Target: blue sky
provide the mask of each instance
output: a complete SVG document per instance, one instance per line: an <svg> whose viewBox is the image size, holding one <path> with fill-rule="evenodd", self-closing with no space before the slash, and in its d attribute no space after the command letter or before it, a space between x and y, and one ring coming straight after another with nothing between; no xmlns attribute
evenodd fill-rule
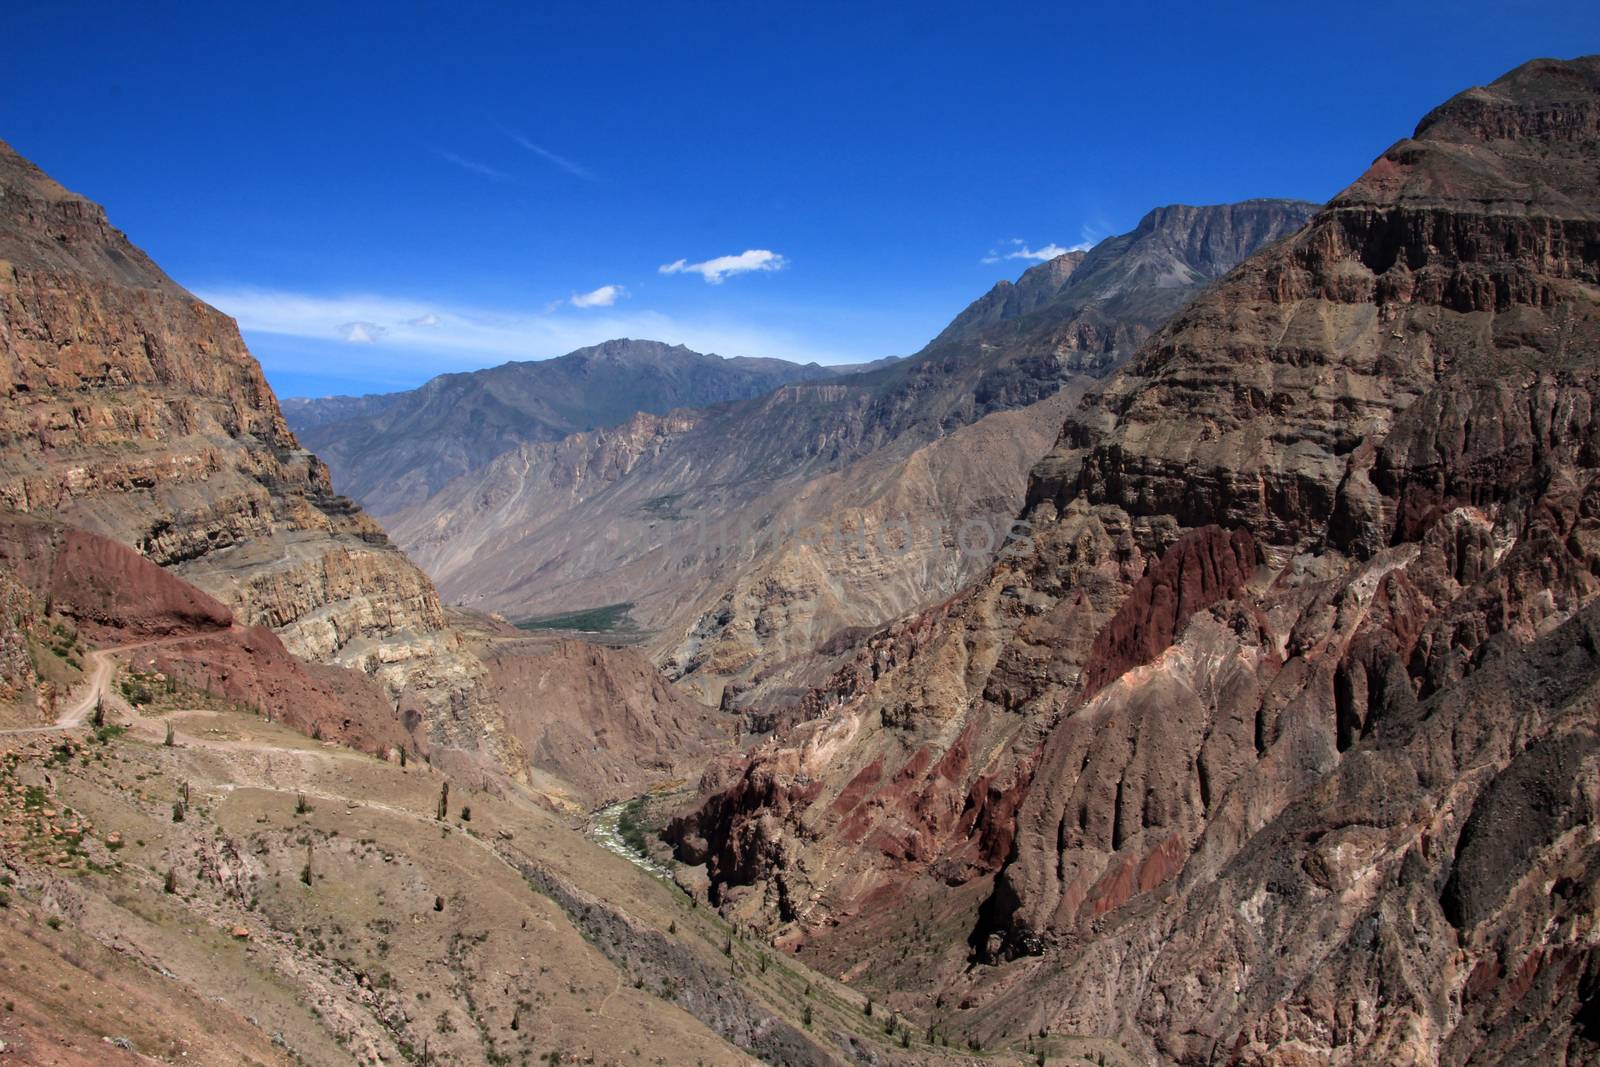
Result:
<svg viewBox="0 0 1600 1067"><path fill-rule="evenodd" d="M1558 2L1347 5L1333 18L1301 5L713 5L273 5L269 8L52 2L7 13L0 135L68 186L105 204L113 220L181 282L235 316L282 395L403 389L439 372L554 355L609 336L652 336L716 352L844 362L915 351L972 297L1032 262L1006 254L1070 246L1128 229L1152 205L1275 196L1327 200L1437 102L1535 56L1600 52L1600 4Z"/></svg>

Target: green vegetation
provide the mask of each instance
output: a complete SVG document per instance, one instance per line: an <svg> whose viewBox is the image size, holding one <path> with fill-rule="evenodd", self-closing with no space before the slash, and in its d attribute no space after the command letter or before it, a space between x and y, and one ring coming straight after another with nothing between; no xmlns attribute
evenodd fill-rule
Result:
<svg viewBox="0 0 1600 1067"><path fill-rule="evenodd" d="M621 811L618 820L618 835L627 847L645 857L649 857L648 833L644 820L645 797L639 796L628 802Z"/></svg>
<svg viewBox="0 0 1600 1067"><path fill-rule="evenodd" d="M84 651L83 645L75 630L59 622L52 623L45 638L46 647L55 655L76 670L81 670Z"/></svg>
<svg viewBox="0 0 1600 1067"><path fill-rule="evenodd" d="M633 605L632 601L599 607L526 619L516 624L519 629L532 631L545 630L565 630L595 633L629 631L636 629L628 617Z"/></svg>
<svg viewBox="0 0 1600 1067"><path fill-rule="evenodd" d="M154 703L162 697L172 694L176 688L174 680L158 672L131 668L125 677L119 680L118 686L125 700L136 708Z"/></svg>
<svg viewBox="0 0 1600 1067"><path fill-rule="evenodd" d="M98 744L105 745L127 733L127 727L120 725L101 725L95 729L95 739Z"/></svg>
<svg viewBox="0 0 1600 1067"><path fill-rule="evenodd" d="M640 506L641 510L649 514L665 517L676 518L680 517L676 504L686 495L681 492L661 495L648 499Z"/></svg>

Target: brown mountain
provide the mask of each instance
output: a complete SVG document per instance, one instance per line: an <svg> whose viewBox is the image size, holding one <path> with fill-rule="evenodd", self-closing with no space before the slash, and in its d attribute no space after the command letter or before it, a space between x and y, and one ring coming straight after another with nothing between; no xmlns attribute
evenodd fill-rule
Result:
<svg viewBox="0 0 1600 1067"><path fill-rule="evenodd" d="M1086 251L1071 251L1025 271L1014 283L1003 280L959 315L933 341L934 346L1049 307L1047 322L1061 332L1063 323L1082 332L1094 330L1112 334L1163 321L1192 297L1198 288L1221 276L1257 249L1286 235L1286 222L1306 220L1315 206L1299 201L1256 199L1234 204L1210 206L1172 205L1149 211L1132 231L1105 239Z"/></svg>
<svg viewBox="0 0 1600 1067"><path fill-rule="evenodd" d="M1254 255L1178 314L1110 383L1076 408L1028 489L1028 536L960 597L872 636L832 679L772 718L807 720L759 756L708 773L703 800L674 826L681 858L706 864L713 898L823 968L841 970L885 1001L984 1045L1067 1031L1117 1038L1143 1063L1592 1063L1600 960L1588 931L1600 869L1594 788L1599 762L1595 494L1600 488L1600 58L1533 62L1438 107L1294 237Z"/></svg>
<svg viewBox="0 0 1600 1067"><path fill-rule="evenodd" d="M380 644L429 642L444 624L434 587L355 505L333 493L325 466L299 446L232 321L187 293L111 226L98 206L63 189L5 145L0 146L0 392L0 430L6 445L0 464L0 501L10 508L53 517L123 542L233 606L248 624L269 624L299 656L371 665Z"/></svg>
<svg viewBox="0 0 1600 1067"><path fill-rule="evenodd" d="M627 603L659 661L701 699L717 703L734 688L786 686L815 671L815 664L792 662L853 627L868 627L953 593L981 571L1011 525L1031 463L1048 447L1069 398L1114 367L1187 298L1249 251L1295 230L1313 209L1294 201L1251 201L1244 204L1154 211L1131 233L1029 271L1017 285L1040 299L966 314L917 356L871 371L824 381L789 384L761 398L661 416L641 415L623 425L516 449L394 517L395 536L438 582L448 600L516 617Z"/></svg>
<svg viewBox="0 0 1600 1067"><path fill-rule="evenodd" d="M971 304L960 314L935 338L935 342L953 340L963 335L1034 311L1055 299L1085 259L1086 251L1076 250L1062 254L1028 269L1014 282L1004 279L996 283L990 291Z"/></svg>
<svg viewBox="0 0 1600 1067"><path fill-rule="evenodd" d="M454 478L478 470L494 458L522 444L556 441L568 435L621 423L637 412L664 414L678 407L697 407L761 395L787 383L832 377L837 371L816 364L800 365L776 359L725 358L655 341L616 339L548 360L510 362L490 369L438 376L413 391L357 397L293 398L284 403L286 416L301 440L331 465L336 486L384 521L420 502Z"/></svg>

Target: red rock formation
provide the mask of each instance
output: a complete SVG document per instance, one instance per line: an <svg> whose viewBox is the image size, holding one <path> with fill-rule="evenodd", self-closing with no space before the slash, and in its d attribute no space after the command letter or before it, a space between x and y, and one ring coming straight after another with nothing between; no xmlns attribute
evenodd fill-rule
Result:
<svg viewBox="0 0 1600 1067"><path fill-rule="evenodd" d="M173 575L116 541L76 528L19 515L0 516L0 563L58 612L75 620L90 636L107 643L124 643L141 639L227 630L234 623L231 611L214 598Z"/></svg>
<svg viewBox="0 0 1600 1067"><path fill-rule="evenodd" d="M1131 589L1115 615L1097 635L1082 674L1082 692L1086 699L1132 668L1149 663L1171 644L1180 627L1196 612L1241 593L1256 567L1257 553L1251 536L1241 529L1231 533L1213 525L1188 532Z"/></svg>
<svg viewBox="0 0 1600 1067"><path fill-rule="evenodd" d="M346 670L304 664L289 654L269 628L237 625L231 611L214 598L109 537L15 513L0 517L0 574L26 588L34 602L71 621L83 635L103 646L129 646L128 661L256 710L302 732L378 753L411 743L379 687L363 676Z"/></svg>

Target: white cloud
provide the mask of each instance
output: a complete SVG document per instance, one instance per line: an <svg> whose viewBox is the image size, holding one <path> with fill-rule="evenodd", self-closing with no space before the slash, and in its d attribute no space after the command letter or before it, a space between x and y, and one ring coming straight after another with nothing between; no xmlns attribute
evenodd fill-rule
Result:
<svg viewBox="0 0 1600 1067"><path fill-rule="evenodd" d="M610 307L614 305L618 299L627 297L628 293L625 287L612 284L602 286L587 293L573 294L570 299L571 305L578 308Z"/></svg>
<svg viewBox="0 0 1600 1067"><path fill-rule="evenodd" d="M1067 253L1070 249L1062 247L1052 242L1037 249L1031 249L1025 245L1007 253L1005 259L1021 259L1039 261L1047 261Z"/></svg>
<svg viewBox="0 0 1600 1067"><path fill-rule="evenodd" d="M344 342L355 344L374 344L388 332L386 328L373 322L363 321L354 321L341 324L335 330Z"/></svg>
<svg viewBox="0 0 1600 1067"><path fill-rule="evenodd" d="M788 265L785 257L769 250L754 249L735 255L726 255L692 264L683 259L658 267L660 274L695 273L702 275L708 284L720 284L728 276L749 272L766 272L782 270Z"/></svg>
<svg viewBox="0 0 1600 1067"><path fill-rule="evenodd" d="M1088 240L1066 247L1049 242L1037 249L1031 248L1024 239L1012 238L1002 243L1002 248L991 249L979 262L983 264L992 264L1007 260L1024 260L1042 262L1050 260L1070 252L1086 251L1093 247L1094 241Z"/></svg>
<svg viewBox="0 0 1600 1067"><path fill-rule="evenodd" d="M875 351L846 345L830 346L807 340L792 329L760 326L716 316L681 319L658 312L597 305L580 315L568 310L571 301L560 301L548 308L504 309L449 305L442 301L367 294L332 296L244 287L199 288L197 296L236 318L245 332L331 344L343 339L354 343L342 356L351 370L378 379L391 375L397 360L407 360L436 372L479 367L506 360L547 358L617 337L648 338L724 355L770 356L800 362L837 363L875 357ZM309 371L321 370L314 362L314 348L296 348ZM370 349L372 356L356 355L359 349Z"/></svg>

